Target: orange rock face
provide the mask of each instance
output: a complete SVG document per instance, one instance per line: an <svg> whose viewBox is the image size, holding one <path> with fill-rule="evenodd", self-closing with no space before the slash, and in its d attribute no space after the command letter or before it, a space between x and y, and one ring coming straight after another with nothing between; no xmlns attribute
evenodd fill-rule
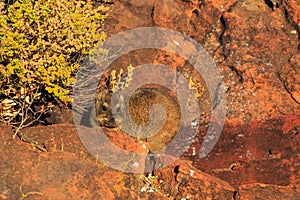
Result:
<svg viewBox="0 0 300 200"><path fill-rule="evenodd" d="M2 199L16 199L20 198L37 199L152 199L236 199L252 199L256 198L269 199L299 199L300 173L299 157L300 137L299 133L300 125L300 114L272 119L262 122L253 122L249 124L237 126L226 124L220 139L211 153L206 157L201 159L193 154L193 148L199 150L200 139L195 138L195 142L184 155L185 159L174 160L170 165L162 166L153 173L139 173L133 174L117 171L100 162L88 152L81 142L73 125L58 125L28 128L23 131L24 137L33 139L38 144L43 145L49 152L42 152L31 145L15 140L10 139L13 134L9 126L1 126L0 131L1 158L0 190ZM119 140L113 139L114 144L121 145L126 140L128 150L136 152L144 152L144 147L133 141L129 136L123 135ZM132 163L128 162L127 169L132 167ZM110 133L111 136L122 133ZM164 155L160 155L163 160Z"/></svg>
<svg viewBox="0 0 300 200"><path fill-rule="evenodd" d="M279 2L273 7L263 1L224 1L212 0L204 3L200 1L180 1L176 2L160 1L150 1L137 3L132 1L120 2L116 1L113 7L113 12L108 21L108 36L112 36L120 32L139 27L152 26L164 27L182 32L202 45L214 60L223 76L223 83L226 90L228 110L227 121L239 123L255 120L266 119L284 114L288 114L300 109L299 104L299 60L298 56L299 34L299 5L294 1ZM173 55L163 56L159 53L147 55L147 51L137 52L126 57L126 62L131 62L137 65L146 62L159 62L165 64L181 66L183 60ZM129 23L132 19L136 23Z"/></svg>

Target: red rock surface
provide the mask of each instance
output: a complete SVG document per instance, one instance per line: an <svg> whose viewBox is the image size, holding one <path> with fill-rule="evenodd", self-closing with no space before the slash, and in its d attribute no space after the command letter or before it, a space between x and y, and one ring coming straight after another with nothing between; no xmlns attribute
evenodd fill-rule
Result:
<svg viewBox="0 0 300 200"><path fill-rule="evenodd" d="M55 125L44 127L36 127L28 128L23 131L24 136L31 139L44 146L49 152L42 152L29 144L16 140L11 139L13 133L9 126L1 126L0 131L1 160L0 165L1 172L0 176L0 198L5 199L138 199L182 199L190 197L190 199L299 199L300 169L300 133L300 115L294 115L269 120L265 122L254 122L249 124L236 126L226 125L219 141L214 149L207 157L200 159L187 152L184 159L177 160L170 165L155 171L153 178L142 174L129 174L116 171L98 162L89 153L82 144L73 125ZM118 144L125 140L130 143L131 137L124 135L122 139L113 141ZM131 145L131 151L141 151L141 147Z"/></svg>
<svg viewBox="0 0 300 200"><path fill-rule="evenodd" d="M0 199L296 199L300 199L300 121L299 32L299 2L295 0L287 0L277 1L279 6L269 7L263 0L211 0L207 1L183 0L178 1L156 0L143 1L137 0L114 1L106 27L109 37L123 31L138 27L153 26L165 27L179 31L193 38L205 48L214 60L223 77L227 98L228 112L225 127L217 144L207 157L201 159L193 154L193 148L198 152L206 129L205 126L200 127L199 132L189 151L185 153L183 158L170 165L155 172L154 177L147 177L143 174L128 174L116 171L96 161L82 144L73 125L55 125L44 127L32 127L23 131L24 135L46 148L49 152L42 152L28 144L11 139L13 133L8 126L0 126ZM174 68L185 66L185 60L168 52L149 50L141 50L122 57L113 64L125 67L130 64L136 65L151 62L166 64ZM115 143L134 151L141 151L140 146L127 136L113 131L109 133ZM56 116L48 119L50 123L72 122L70 114L57 118L58 110Z"/></svg>
<svg viewBox="0 0 300 200"><path fill-rule="evenodd" d="M240 184L261 183L285 186L292 184L296 185L300 184L300 178L299 174L300 170L300 138L299 134L300 122L300 114L281 118L271 119L264 122L251 122L250 124L235 126L225 126L221 136L213 150L208 156L203 159L197 157L193 158L193 165L205 172L206 172L227 181L237 189ZM189 158L193 151L186 154ZM197 149L199 142L193 145Z"/></svg>
<svg viewBox="0 0 300 200"><path fill-rule="evenodd" d="M116 1L112 8L112 13L107 23L108 37L112 36L120 32L139 27L154 26L169 28L186 34L201 44L214 60L223 76L223 81L226 89L228 110L227 119L232 123L240 123L270 118L284 114L290 114L300 109L299 98L299 27L299 3L292 0L278 1L278 8L273 10L263 1L258 0L230 1L220 1L216 0L204 1L180 1L172 2L164 0L160 1L151 0L142 2L130 0ZM143 51L126 56L125 67L129 63L136 65L151 61L158 62L172 66L180 66L184 63L182 59L172 55L163 56L155 54L147 57L147 52ZM124 58L119 60L123 61L116 64L121 66L124 62Z"/></svg>
<svg viewBox="0 0 300 200"><path fill-rule="evenodd" d="M15 140L11 139L12 132L9 126L0 126L1 161L0 166L1 171L0 178L0 198L3 199L115 199L136 199L140 198L145 199L167 199L172 197L181 198L198 193L203 196L211 196L231 198L233 194L234 190L229 184L219 179L199 171L186 161L178 161L173 164L157 172L155 179L146 179L143 174L127 174L113 170L98 162L86 151L84 146L80 144L80 140L73 126L67 125L55 125L53 126L43 127L40 133L41 127L28 128L23 134L28 138L34 138L38 137L36 141L40 144L44 144L46 149L50 152L42 152L28 144ZM192 177L189 170L194 170ZM178 167L178 171L174 170Z"/></svg>

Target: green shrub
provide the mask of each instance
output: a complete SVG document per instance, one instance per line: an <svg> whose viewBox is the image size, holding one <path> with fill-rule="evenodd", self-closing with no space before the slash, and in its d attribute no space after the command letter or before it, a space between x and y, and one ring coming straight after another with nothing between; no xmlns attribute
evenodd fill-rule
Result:
<svg viewBox="0 0 300 200"><path fill-rule="evenodd" d="M90 0L83 1L69 0L16 0L14 3L6 7L5 3L0 2L0 86L1 93L0 100L0 108L3 117L5 113L20 111L21 107L25 103L28 107L30 103L39 102L48 103L54 99L61 101L67 104L72 101L71 94L71 87L74 81L74 75L84 56L88 54L93 48L101 43L105 38L105 34L101 29L108 12L108 7L102 5L95 7ZM13 105L8 108L2 103L1 102L5 100L13 101Z"/></svg>

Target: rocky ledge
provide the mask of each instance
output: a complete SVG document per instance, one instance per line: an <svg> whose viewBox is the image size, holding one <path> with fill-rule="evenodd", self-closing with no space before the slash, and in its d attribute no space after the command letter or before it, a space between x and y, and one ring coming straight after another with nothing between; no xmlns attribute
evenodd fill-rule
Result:
<svg viewBox="0 0 300 200"><path fill-rule="evenodd" d="M25 137L29 138L45 148L48 152L43 152L38 149L34 145L11 139L13 133L10 127L1 125L0 131L1 161L0 199L155 199L257 199L300 199L300 154L300 114L267 120L263 122L254 122L244 125L234 125L226 124L220 139L211 153L206 157L201 159L190 152L185 153L184 158L178 159L169 165L155 171L153 175L123 173L112 169L97 161L84 147L73 125L62 124L43 127L34 127L25 129L23 133ZM128 150L139 152L143 150L142 145L137 145L133 139L125 134L111 132L110 134L115 144L122 145L126 144ZM128 167L133 164L129 162Z"/></svg>

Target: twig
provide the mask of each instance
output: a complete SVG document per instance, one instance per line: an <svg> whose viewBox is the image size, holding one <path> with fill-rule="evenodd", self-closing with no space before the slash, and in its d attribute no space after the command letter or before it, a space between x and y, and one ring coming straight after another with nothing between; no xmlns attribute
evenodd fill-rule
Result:
<svg viewBox="0 0 300 200"><path fill-rule="evenodd" d="M45 195L43 193L35 191L29 192L28 192L25 194L23 193L22 188L22 182L19 189L20 191L22 196L18 199L20 200L24 200L23 199L30 195L39 195L43 197L43 199L46 199Z"/></svg>
<svg viewBox="0 0 300 200"><path fill-rule="evenodd" d="M48 152L48 151L44 145L43 146L38 144L37 143L37 142L27 138L24 136L23 136L22 132L19 131L17 134L17 135L20 139L22 141L30 144L34 147L44 152Z"/></svg>

